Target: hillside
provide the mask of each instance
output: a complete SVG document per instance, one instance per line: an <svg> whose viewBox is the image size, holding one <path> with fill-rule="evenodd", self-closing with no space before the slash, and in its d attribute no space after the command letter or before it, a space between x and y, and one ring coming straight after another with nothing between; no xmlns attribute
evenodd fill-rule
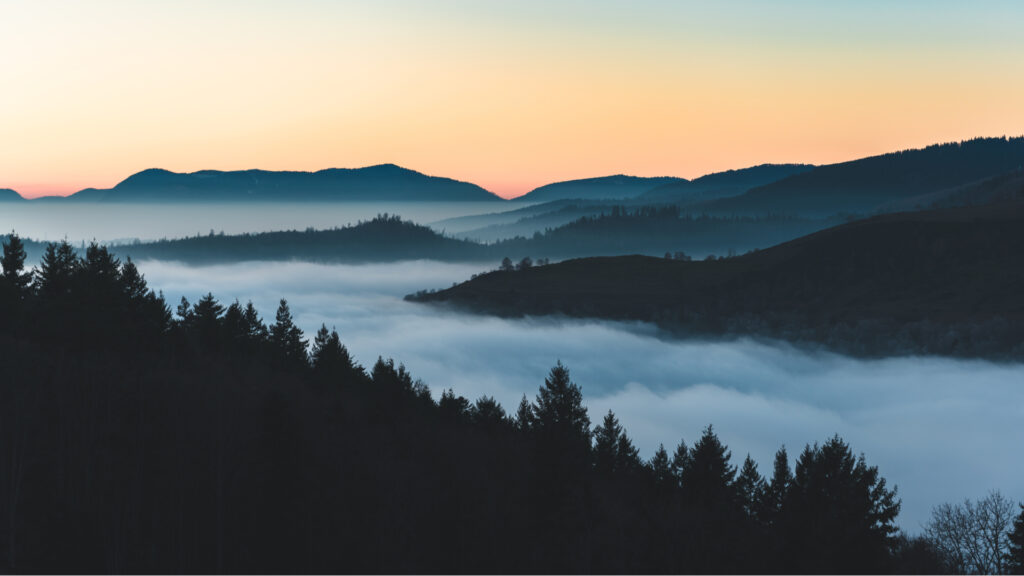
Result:
<svg viewBox="0 0 1024 576"><path fill-rule="evenodd" d="M711 261L685 262L639 256L581 259L515 272L493 272L440 292L409 297L420 302L445 302L476 311L511 316L560 314L569 316L651 321L677 334L765 336L821 345L857 355L890 355L914 353L1003 358L1024 356L1024 271L1019 262L1024 247L1024 202L985 206L882 216L838 226L767 249L738 257Z"/></svg>
<svg viewBox="0 0 1024 576"><path fill-rule="evenodd" d="M857 213L873 213L894 202L923 197L938 192L982 181L1024 167L1024 137L1011 138L982 138L956 143L940 144L921 149L901 151L842 163L823 166L750 190L742 195L713 201L703 205L704 209L720 213L754 213L781 212L815 216L848 212Z"/></svg>
<svg viewBox="0 0 1024 576"><path fill-rule="evenodd" d="M575 180L548 184L535 189L522 196L512 199L517 202L547 202L566 199L583 199L587 200L602 199L622 199L636 197L656 187L674 182L686 181L680 178L668 177L641 177L621 175Z"/></svg>
<svg viewBox="0 0 1024 576"><path fill-rule="evenodd" d="M134 174L110 189L84 189L67 198L72 201L139 202L217 201L392 201L399 202L422 201L487 201L502 202L500 198L474 184L427 175L389 164L355 169L335 168L312 172L248 170L242 171L221 171L207 170L190 173L177 173L159 169L150 169Z"/></svg>
<svg viewBox="0 0 1024 576"><path fill-rule="evenodd" d="M686 203L738 195L752 188L778 181L793 175L810 171L815 166L807 164L764 164L752 167L709 174L690 181L684 180L665 184L641 194L637 199L654 202L663 202Z"/></svg>
<svg viewBox="0 0 1024 576"><path fill-rule="evenodd" d="M554 259L606 255L633 254L662 255L666 252L696 254L739 252L768 246L826 227L829 221L779 217L713 217L682 214L675 207L626 209L616 206L597 216L583 217L562 226L526 237L518 237L491 243L483 243L450 237L396 216L384 215L352 226L323 230L286 231L236 235L213 234L172 240L116 245L111 248L121 256L180 261L193 264L225 263L252 260L293 260L340 263L383 262L423 259L457 262L498 262L507 256L516 260L526 257Z"/></svg>
<svg viewBox="0 0 1024 576"><path fill-rule="evenodd" d="M9 189L0 189L0 202L6 202L13 201L18 202L26 200L21 196L15 190Z"/></svg>
<svg viewBox="0 0 1024 576"><path fill-rule="evenodd" d="M110 248L119 255L140 259L176 260L196 264L218 263L248 260L297 260L327 262L375 262L425 259L476 261L488 259L486 247L472 242L445 237L426 227L402 220L396 216L384 215L359 224L330 230L287 231L237 235L211 235L172 240L116 246Z"/></svg>

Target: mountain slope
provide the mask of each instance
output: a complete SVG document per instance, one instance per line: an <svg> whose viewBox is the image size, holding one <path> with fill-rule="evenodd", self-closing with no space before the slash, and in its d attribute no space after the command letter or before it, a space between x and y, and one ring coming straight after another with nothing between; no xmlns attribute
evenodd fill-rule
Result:
<svg viewBox="0 0 1024 576"><path fill-rule="evenodd" d="M546 202L567 199L620 199L636 197L656 187L674 182L685 181L684 179L671 177L641 177L622 175L610 176L553 183L539 187L522 196L512 199L518 202Z"/></svg>
<svg viewBox="0 0 1024 576"><path fill-rule="evenodd" d="M109 190L85 189L70 196L69 200L133 202L158 201L164 202L187 201L239 201L248 200L271 201L491 201L501 202L500 198L475 185L446 178L434 177L393 165L388 164L355 169L329 169L316 172L304 172L251 170L226 172L209 170L190 173L176 173L159 169L150 169L134 174Z"/></svg>
<svg viewBox="0 0 1024 576"><path fill-rule="evenodd" d="M0 202L18 202L26 200L19 194L15 190L9 189L0 189Z"/></svg>
<svg viewBox="0 0 1024 576"><path fill-rule="evenodd" d="M747 168L709 174L690 181L681 181L665 184L641 194L637 199L650 201L685 202L738 195L752 188L778 181L790 176L810 171L815 166L806 164L765 164Z"/></svg>
<svg viewBox="0 0 1024 576"><path fill-rule="evenodd" d="M638 256L580 259L518 272L494 272L440 292L411 297L423 302L448 302L464 308L503 315L565 314L570 316L650 321L679 334L756 335L823 344L848 353L867 355L919 353L1002 358L1024 358L1024 270L1019 261L1024 249L1024 202L977 207L887 215L841 225L758 252L718 261L684 262Z"/></svg>
<svg viewBox="0 0 1024 576"><path fill-rule="evenodd" d="M707 203L704 208L713 212L748 213L782 212L809 215L835 214L841 212L871 213L892 202L974 183L1024 167L1024 137L1011 138L982 138L956 143L940 144L921 149L909 150L824 166L752 189L741 195Z"/></svg>

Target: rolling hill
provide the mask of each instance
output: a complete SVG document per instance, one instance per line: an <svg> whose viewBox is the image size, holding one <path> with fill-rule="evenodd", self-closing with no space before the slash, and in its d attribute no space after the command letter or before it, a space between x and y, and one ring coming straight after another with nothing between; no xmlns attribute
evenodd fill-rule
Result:
<svg viewBox="0 0 1024 576"><path fill-rule="evenodd" d="M752 189L741 195L709 202L701 206L706 210L721 213L760 214L770 212L816 216L840 213L874 213L896 203L929 205L927 198L933 194L977 183L1024 167L1024 137L1011 138L982 138L956 143L940 144L921 149L907 150L836 164L822 166Z"/></svg>
<svg viewBox="0 0 1024 576"><path fill-rule="evenodd" d="M856 355L934 354L1018 359L1024 357L1024 289L1024 202L1011 202L974 207L886 215L844 224L767 249L732 258L689 262L638 256L578 259L516 272L492 272L446 290L409 296L419 302L446 303L465 309L506 316L553 315L653 322L677 335L760 336L817 344Z"/></svg>
<svg viewBox="0 0 1024 576"><path fill-rule="evenodd" d="M485 201L504 202L501 198L471 183L431 176L390 164L355 169L336 168L312 172L248 170L244 171L220 171L208 170L190 173L177 173L159 169L150 169L134 174L110 189L85 189L67 197L69 201L129 202L187 202L282 201L378 201L401 202L436 201Z"/></svg>
<svg viewBox="0 0 1024 576"><path fill-rule="evenodd" d="M26 200L14 190L10 189L0 189L0 202L20 202Z"/></svg>
<svg viewBox="0 0 1024 576"><path fill-rule="evenodd" d="M633 198L659 186L675 182L685 181L684 179L672 177L641 177L621 175L575 180L548 184L537 188L522 196L512 199L516 202L548 202L556 200L575 199L584 200Z"/></svg>
<svg viewBox="0 0 1024 576"><path fill-rule="evenodd" d="M638 199L643 201L656 202L686 203L738 195L752 188L775 182L793 175L804 173L813 169L814 165L802 164L765 164L753 167L709 174L689 181L683 180L662 185L641 194Z"/></svg>

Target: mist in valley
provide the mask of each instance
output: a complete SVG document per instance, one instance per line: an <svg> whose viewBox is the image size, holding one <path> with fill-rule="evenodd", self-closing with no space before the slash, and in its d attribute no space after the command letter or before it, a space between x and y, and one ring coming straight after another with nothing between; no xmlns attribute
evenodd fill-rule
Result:
<svg viewBox="0 0 1024 576"><path fill-rule="evenodd" d="M236 234L285 230L323 229L344 226L371 219L381 213L399 214L405 219L426 225L446 218L496 211L495 203L456 202L383 203L379 202L307 202L161 203L101 203L60 200L39 200L30 202L0 204L0 233L15 231L24 238L41 241L58 241L64 238L77 246L82 242L118 243L178 238L213 233Z"/></svg>
<svg viewBox="0 0 1024 576"><path fill-rule="evenodd" d="M502 319L464 314L453 310L403 302L402 296L423 288L445 287L495 264L449 264L427 261L364 265L323 265L308 263L252 263L198 267L149 260L138 264L153 289L161 290L173 308L183 295L192 302L210 291L223 303L252 300L266 320L271 322L280 297L287 299L298 324L310 339L321 323L336 329L357 361L370 367L379 356L395 358L431 388L435 399L447 387L471 400L491 394L511 413L525 393L532 400L549 369L560 359L581 387L594 424L611 408L647 459L662 441L670 452L682 438L690 445L710 423L732 450L735 465L749 453L769 475L774 452L784 443L794 459L806 443L821 442L838 433L898 488L904 505L898 521L908 532L917 533L934 505L978 497L995 488L1018 501L1024 498L1019 482L1024 466L1010 456L1018 451L1019 423L1024 415L1024 365L933 358L854 359L822 351L800 350L780 342L669 340L647 325L561 319Z"/></svg>

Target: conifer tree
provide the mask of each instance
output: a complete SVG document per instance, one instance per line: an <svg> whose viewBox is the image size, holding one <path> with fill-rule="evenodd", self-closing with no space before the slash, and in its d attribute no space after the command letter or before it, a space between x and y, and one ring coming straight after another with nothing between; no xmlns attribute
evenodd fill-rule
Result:
<svg viewBox="0 0 1024 576"><path fill-rule="evenodd" d="M662 489L668 489L676 485L676 479L673 473L669 456L663 444L659 444L659 448L656 451L649 464L656 486Z"/></svg>
<svg viewBox="0 0 1024 576"><path fill-rule="evenodd" d="M515 428L522 433L528 433L533 429L535 417L532 405L524 394L517 409L514 419Z"/></svg>
<svg viewBox="0 0 1024 576"><path fill-rule="evenodd" d="M275 323L270 330L270 341L280 353L282 358L286 364L298 366L308 362L306 347L308 342L303 339L303 333L294 323L286 299L281 299L275 318Z"/></svg>
<svg viewBox="0 0 1024 576"><path fill-rule="evenodd" d="M894 523L900 507L895 490L886 489L886 480L879 476L877 468L867 466L863 456L856 458L846 443L836 435L824 444L806 447L798 460L795 473L783 505L784 533L788 556L794 563L787 571L808 572L828 571L839 565L855 572L878 572L885 569L897 529Z"/></svg>
<svg viewBox="0 0 1024 576"><path fill-rule="evenodd" d="M2 246L3 253L0 262L2 267L3 277L19 296L19 298L23 297L31 281L31 275L24 270L24 264L26 257L24 245L19 236L12 232Z"/></svg>
<svg viewBox="0 0 1024 576"><path fill-rule="evenodd" d="M788 455L784 445L776 453L773 464L773 473L771 479L764 492L762 508L765 518L768 523L774 522L781 510L788 489L793 480L793 476L790 468Z"/></svg>
<svg viewBox="0 0 1024 576"><path fill-rule="evenodd" d="M581 388L570 380L569 370L559 362L552 369L539 391L534 409L536 431L543 450L553 456L566 458L566 463L570 465L584 463L589 457L591 437L590 428L590 421L582 401Z"/></svg>
<svg viewBox="0 0 1024 576"><path fill-rule="evenodd" d="M1008 573L1015 574L1024 574L1024 503L1019 505L1020 511L1014 522L1012 530L1009 535L1009 541L1008 552L1006 560L1006 568Z"/></svg>
<svg viewBox="0 0 1024 576"><path fill-rule="evenodd" d="M763 500L767 485L757 470L757 466L748 453L735 483L741 507L749 518L757 520L761 517L760 505Z"/></svg>

